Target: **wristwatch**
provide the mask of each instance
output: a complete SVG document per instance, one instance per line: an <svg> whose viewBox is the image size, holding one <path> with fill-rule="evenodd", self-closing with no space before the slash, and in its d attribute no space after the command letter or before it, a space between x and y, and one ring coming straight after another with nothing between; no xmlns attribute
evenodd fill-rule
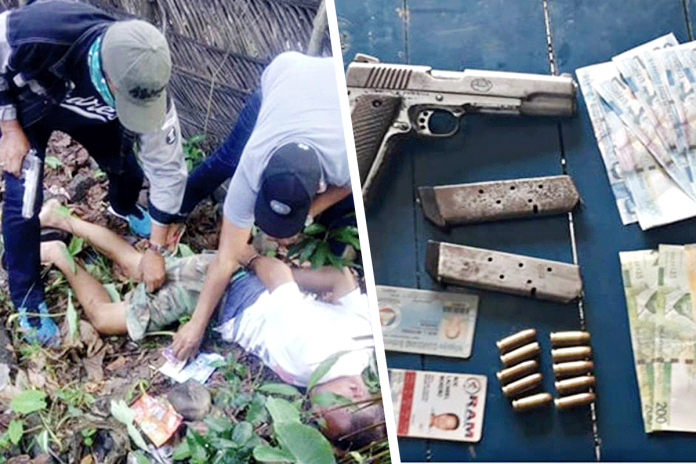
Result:
<svg viewBox="0 0 696 464"><path fill-rule="evenodd" d="M154 243L150 241L148 241L148 250L154 251L155 252L161 255L163 255L167 249L165 245L162 245Z"/></svg>

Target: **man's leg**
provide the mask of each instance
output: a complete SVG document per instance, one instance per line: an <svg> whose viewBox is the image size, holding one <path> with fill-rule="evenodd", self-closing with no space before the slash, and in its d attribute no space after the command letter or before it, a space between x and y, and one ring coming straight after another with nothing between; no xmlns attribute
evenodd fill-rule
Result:
<svg viewBox="0 0 696 464"><path fill-rule="evenodd" d="M100 252L118 264L130 278L139 279L138 266L143 255L119 236L107 228L88 222L60 211L60 203L56 200L50 200L42 207L39 217L42 227L52 227L66 231L84 239Z"/></svg>
<svg viewBox="0 0 696 464"><path fill-rule="evenodd" d="M99 333L109 335L126 333L126 306L125 302L112 303L108 294L100 282L87 272L79 263L70 261L67 256L67 249L64 243L57 241L41 243L41 259L44 263L54 265L64 274L91 323Z"/></svg>
<svg viewBox="0 0 696 464"><path fill-rule="evenodd" d="M189 175L181 210L182 216L191 213L198 203L211 194L226 180L232 177L237 167L244 148L253 131L261 106L261 94L259 89L249 97L226 141Z"/></svg>
<svg viewBox="0 0 696 464"><path fill-rule="evenodd" d="M11 299L16 309L22 313L47 313L44 298L43 286L40 274L40 230L38 212L43 200L43 191L42 187L43 171L39 177L39 187L36 194L33 217L27 219L22 216L22 207L24 192L24 180L4 172L5 188L2 221L2 229L5 252L3 258L3 263L8 272ZM20 316L20 326L30 341L37 339L42 343L56 342L58 333L57 327L50 317L39 318ZM45 155L45 149L51 130L33 126L24 130L28 138L42 160Z"/></svg>
<svg viewBox="0 0 696 464"><path fill-rule="evenodd" d="M109 189L108 196L111 207L119 215L125 217L131 215L142 218L142 212L137 208L136 204L143 184L144 174L137 161L133 148L134 138L122 133L122 130L117 120L104 125L77 129L68 131L69 135L79 142L97 162L102 170L107 173L109 180Z"/></svg>

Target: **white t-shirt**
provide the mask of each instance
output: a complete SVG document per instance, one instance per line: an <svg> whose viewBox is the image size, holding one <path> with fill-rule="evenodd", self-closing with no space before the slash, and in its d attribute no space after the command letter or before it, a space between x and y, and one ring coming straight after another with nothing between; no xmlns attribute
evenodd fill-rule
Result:
<svg viewBox="0 0 696 464"><path fill-rule="evenodd" d="M339 101L339 97L333 59L312 57L296 52L287 52L277 56L264 71L261 81L262 103L254 129L242 153L239 164L231 181L224 206L225 216L236 226L242 228L252 227L254 220L254 209L257 195L260 189L262 175L274 150L284 144L294 142L307 144L317 151L323 172L323 179L327 184L341 187L350 185L350 175Z"/></svg>
<svg viewBox="0 0 696 464"><path fill-rule="evenodd" d="M237 343L247 351L259 356L265 364L273 370L286 382L302 387L306 386L313 372L319 364L334 353L346 351L319 383L326 382L342 376L359 375L369 364L373 339L367 299L358 289L343 297L335 304L322 302L302 293L294 281L282 285L271 292L264 292L253 305L247 308L239 315L217 328L225 341Z"/></svg>

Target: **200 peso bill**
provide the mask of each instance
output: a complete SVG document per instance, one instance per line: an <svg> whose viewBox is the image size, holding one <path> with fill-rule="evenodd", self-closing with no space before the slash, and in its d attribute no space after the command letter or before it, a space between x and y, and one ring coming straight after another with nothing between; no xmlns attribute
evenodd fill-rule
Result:
<svg viewBox="0 0 696 464"><path fill-rule="evenodd" d="M383 286L376 286L385 350L465 358L471 355L478 303L478 296L464 293L440 292Z"/></svg>

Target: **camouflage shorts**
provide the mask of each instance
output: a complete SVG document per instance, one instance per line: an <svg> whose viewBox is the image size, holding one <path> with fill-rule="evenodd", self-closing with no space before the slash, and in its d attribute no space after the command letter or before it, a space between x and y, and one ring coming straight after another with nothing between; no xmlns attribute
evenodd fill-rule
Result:
<svg viewBox="0 0 696 464"><path fill-rule="evenodd" d="M214 253L199 254L184 258L170 258L166 260L166 282L156 293L151 293L146 290L145 284L141 283L125 296L126 310L126 322L129 335L134 340L139 340L143 338L146 332L158 330L175 322L183 315L193 313L203 285L208 267L214 257Z"/></svg>

